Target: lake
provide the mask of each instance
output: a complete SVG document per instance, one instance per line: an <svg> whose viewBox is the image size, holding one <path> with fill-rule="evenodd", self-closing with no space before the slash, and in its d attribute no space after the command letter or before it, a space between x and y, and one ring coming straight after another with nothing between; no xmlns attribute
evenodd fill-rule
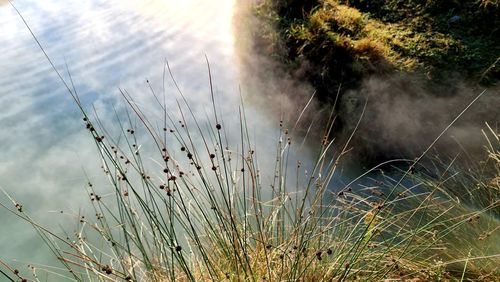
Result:
<svg viewBox="0 0 500 282"><path fill-rule="evenodd" d="M13 2L19 10L63 77L69 82L69 72L82 102L87 109L96 108L102 120L113 121L113 108L123 104L119 89L127 90L144 109L152 102L147 80L151 83L151 87L159 91L163 91L163 73L166 60L189 103L202 119L210 102L209 82L205 55L211 64L215 92L221 109L236 112L239 104L239 73L234 46L233 20L234 0L202 1L198 0L100 1L38 1L23 0ZM99 179L101 173L94 144L85 129L80 112L21 19L7 1L2 1L0 8L0 126L0 187L24 205L25 210L42 223L56 226L61 222L67 222L65 229L71 232L79 212L87 201L84 187L89 179ZM37 237L32 227L2 209L0 213L0 259L10 262L17 259L21 268L32 262L48 263L48 250ZM167 76L165 88L169 107L176 111L178 96L171 81ZM7 197L2 196L1 201L10 207L14 207ZM270 125L259 131L274 130ZM62 209L68 216L59 214Z"/></svg>
<svg viewBox="0 0 500 282"><path fill-rule="evenodd" d="M151 92L165 94L167 110L179 119L177 102L182 100L165 67L167 62L174 77L199 122L203 124L208 116L213 115L207 59L210 63L215 100L229 133L226 137L230 142L240 137L238 112L242 96L252 101L245 104L249 134L257 148L264 182L272 182L280 130L279 121L284 115L297 117L313 92L310 88L293 83L287 77L281 84L277 75L264 75L265 81L260 85L251 71L258 71L264 60L249 56L242 60L240 47L247 34L235 31L236 26L245 28L241 13L234 17L240 4L233 0L204 1L200 0L98 1L34 1L24 0L13 2L20 12L58 70L69 85L73 84L85 109L91 113L95 112L111 131L117 127L115 111L123 114L127 107L120 92L126 90L138 105L154 118L158 116L158 106ZM80 215L89 211L89 200L86 188L89 180L113 196L101 168L95 144L85 128L83 116L18 14L7 2L3 1L0 6L0 126L0 187L16 201L37 221L57 231L76 232ZM27 264L58 265L32 227L4 209L0 209L0 259L26 270ZM301 160L303 169L307 169L308 147L301 142L297 142L299 150L291 149L289 162L295 165L294 156ZM304 94L295 102L281 92L299 90ZM1 203L13 209L15 203L2 194ZM244 69L242 61L251 62L251 68Z"/></svg>

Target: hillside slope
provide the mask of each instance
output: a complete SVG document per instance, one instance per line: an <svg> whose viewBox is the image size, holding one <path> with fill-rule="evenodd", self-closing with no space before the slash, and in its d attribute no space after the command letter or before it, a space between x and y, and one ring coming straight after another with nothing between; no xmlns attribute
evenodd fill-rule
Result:
<svg viewBox="0 0 500 282"><path fill-rule="evenodd" d="M500 76L500 7L498 1L485 0L445 1L425 1L405 0L401 1L361 0L342 1L332 0L315 1L301 0L275 1L267 0L258 10L260 16L276 27L278 36L271 37L276 41L271 43L280 60L292 69L303 69L303 78L310 81L324 100L332 100L340 83L345 88L356 88L362 79L368 76L408 73L419 77L430 86L453 84L459 79L468 83L489 86L497 84Z"/></svg>

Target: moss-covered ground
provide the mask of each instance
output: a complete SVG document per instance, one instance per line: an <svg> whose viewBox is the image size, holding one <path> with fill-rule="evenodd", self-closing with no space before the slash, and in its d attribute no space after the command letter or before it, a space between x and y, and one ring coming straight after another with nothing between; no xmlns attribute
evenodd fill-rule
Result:
<svg viewBox="0 0 500 282"><path fill-rule="evenodd" d="M455 83L457 79L472 84L490 86L498 83L500 58L500 7L498 1L479 1L475 0L455 1L417 1L413 0L395 1L371 1L361 0L347 1L333 0L311 1L302 0L288 1L275 1L267 0L258 10L259 15L276 28L276 36L269 36L276 56L292 69L303 68L304 78L310 81L324 100L332 99L337 91L337 86L341 84L346 88L355 88L365 76L401 73L416 74L430 85L437 84Z"/></svg>

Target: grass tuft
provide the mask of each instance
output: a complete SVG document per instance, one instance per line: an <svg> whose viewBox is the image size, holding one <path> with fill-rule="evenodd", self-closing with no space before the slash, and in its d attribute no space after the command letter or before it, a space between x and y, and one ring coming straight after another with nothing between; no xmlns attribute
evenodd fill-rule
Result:
<svg viewBox="0 0 500 282"><path fill-rule="evenodd" d="M336 184L339 164L349 149L349 143L338 149L328 138L318 140L312 163L297 158L299 139L283 120L277 128L274 155L252 143L244 104L239 106L238 117L227 117L221 114L213 91L210 67L207 61L213 110L205 121L200 121L177 84L167 63L164 69L178 90L177 113L167 107L167 95L150 90L157 108L142 109L126 91L120 91L129 111L116 114L118 133L104 126L104 121L86 111L73 87L66 86L83 115L83 124L96 148L107 183L93 183L91 178L86 186L91 212L74 215L77 226L76 232L61 234L40 225L30 214L30 209L3 192L11 203L2 207L32 225L52 253L61 263L60 267L32 267L35 280L42 273L61 280L78 281L361 281L397 280L430 281L460 280L497 281L500 276L500 185L500 141L498 131L487 124L484 131L488 155L486 161L468 166L428 155L432 145L417 160L394 160L376 166L344 185ZM0 260L0 275L10 281L27 281L27 275ZM261 167L259 160L271 158L272 167ZM354 11L345 21L350 26L358 17ZM370 42L359 50L374 49ZM325 126L326 137L334 124ZM237 120L236 127L229 123L228 119Z"/></svg>

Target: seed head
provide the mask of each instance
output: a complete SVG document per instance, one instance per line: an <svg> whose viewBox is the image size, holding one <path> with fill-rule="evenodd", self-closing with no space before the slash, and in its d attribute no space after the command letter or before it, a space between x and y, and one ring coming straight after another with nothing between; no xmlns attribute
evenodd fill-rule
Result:
<svg viewBox="0 0 500 282"><path fill-rule="evenodd" d="M317 252L316 255L317 259L321 261L322 259L322 251L321 250Z"/></svg>
<svg viewBox="0 0 500 282"><path fill-rule="evenodd" d="M109 274L113 274L111 273L113 272L111 267L109 265L105 265L101 270L105 272L105 273L109 275Z"/></svg>

